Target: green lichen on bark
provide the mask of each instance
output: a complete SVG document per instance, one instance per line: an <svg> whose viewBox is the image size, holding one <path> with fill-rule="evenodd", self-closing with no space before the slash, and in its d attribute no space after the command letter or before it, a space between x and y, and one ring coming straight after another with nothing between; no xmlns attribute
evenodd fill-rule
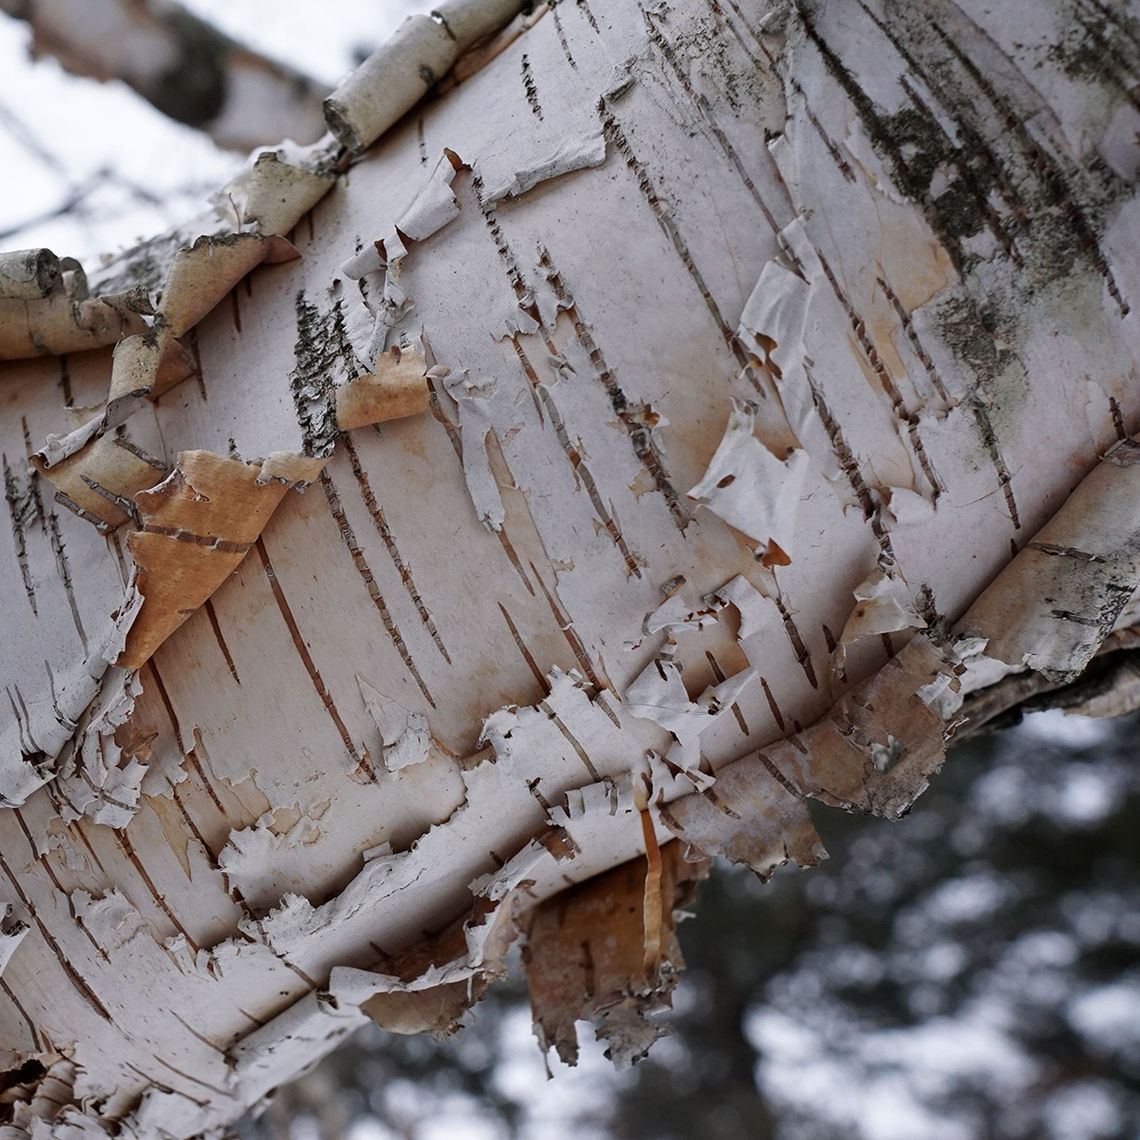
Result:
<svg viewBox="0 0 1140 1140"><path fill-rule="evenodd" d="M802 10L803 30L830 74L849 97L863 127L898 191L921 205L928 220L963 278L983 260L1006 258L1018 271L1019 288L1032 291L1076 272L1091 272L1103 278L1122 311L1127 311L1099 244L1117 205L1132 191L1104 162L1077 164L1032 120L1045 108L1042 99L1027 83L1006 82L987 73L987 53L996 50L957 9L947 4L918 5L886 0L881 18L868 12L869 18L907 67L901 82L910 102L891 113L874 102L844 54L844 45L823 34L818 4ZM970 242L989 229L992 243Z"/></svg>
<svg viewBox="0 0 1140 1140"><path fill-rule="evenodd" d="M1091 4L1084 0L1071 0L1063 5L1064 15L1060 22L1065 30L1060 39L1049 47L1048 57L1073 79L1099 84L1113 104L1132 97L1135 78L1140 72L1140 21L1109 4Z"/></svg>

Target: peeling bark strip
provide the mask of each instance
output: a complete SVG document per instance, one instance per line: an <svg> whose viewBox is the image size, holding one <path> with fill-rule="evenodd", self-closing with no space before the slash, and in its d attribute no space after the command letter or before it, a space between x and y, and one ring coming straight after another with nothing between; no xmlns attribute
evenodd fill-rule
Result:
<svg viewBox="0 0 1140 1140"><path fill-rule="evenodd" d="M981 653L1017 672L1027 667L1063 683L1077 678L1110 633L1140 581L1140 466L1135 461L1137 442L1135 437L1116 444L1066 501L1061 511L1044 527L967 612L959 627L963 636L987 639Z"/></svg>
<svg viewBox="0 0 1140 1140"><path fill-rule="evenodd" d="M0 296L0 360L79 351L115 343L120 337L141 331L144 324L138 310L145 302L138 297L107 294L96 298L88 298L81 292L68 292L66 283L61 290L33 300Z"/></svg>
<svg viewBox="0 0 1140 1140"><path fill-rule="evenodd" d="M1135 439L1119 443L1082 482L1060 510L984 592L955 627L952 640L940 645L920 633L876 674L842 698L823 721L775 746L723 768L706 797L689 796L661 811L669 829L702 851L747 864L763 877L790 857L801 866L810 866L826 855L801 800L806 795L837 806L896 818L907 809L941 765L947 740L971 723L959 714L965 692L1030 668L1054 684L1071 681L1083 672L1140 583L1140 468L1134 463ZM1069 600L1074 609L1058 608Z"/></svg>
<svg viewBox="0 0 1140 1140"><path fill-rule="evenodd" d="M378 358L375 373L361 375L338 388L336 392L336 421L340 430L344 431L425 412L428 407L428 386L425 378L426 364L422 355L413 350L403 351L396 347Z"/></svg>
<svg viewBox="0 0 1140 1140"><path fill-rule="evenodd" d="M129 521L139 524L139 515L134 496L162 481L168 473L166 465L120 436L100 436L80 451L49 468L39 456L33 459L36 469L55 489L55 500L102 529L114 529Z"/></svg>
<svg viewBox="0 0 1140 1140"><path fill-rule="evenodd" d="M652 935L646 928L645 886L649 869L645 858L628 863L564 893L535 909L527 927L524 960L536 1032L543 1051L553 1045L564 1063L574 1064L578 1054L576 1019L595 1021L599 1039L608 1041L606 1054L622 1070L643 1057L657 1038L667 1031L661 1023L646 1021L646 1014L670 1008L670 996L684 962L675 935L674 914L693 899L696 883L708 873L708 862L687 863L682 857L680 843L663 848L659 887L661 903ZM650 937L661 945L659 961L647 976L642 953Z"/></svg>
<svg viewBox="0 0 1140 1140"><path fill-rule="evenodd" d="M0 1132L185 1139L214 1134L370 1016L394 1031L445 1032L499 971L513 932L523 930L539 1036L571 1057L575 1017L597 1018L620 1063L644 1052L676 971L671 913L700 870L681 861L682 845L748 864L759 874L824 858L806 801L897 818L934 776L947 740L1015 701L1067 685L1099 655L1107 693L1072 694L1086 708L1117 712L1138 700L1135 676L1115 660L1140 637L1139 465L1137 108L1133 59L1094 72L1078 63L1117 35L1108 11L1022 0L969 13L951 2L761 5L576 4L516 16L515 0L459 0L411 23L331 100L339 138L261 153L201 218L86 277L75 263L38 249L0 256L0 356L0 444L8 525L0 528L5 635L0 641L0 1070L15 1074ZM429 89L415 121L376 137Z"/></svg>
<svg viewBox="0 0 1140 1140"><path fill-rule="evenodd" d="M324 461L279 455L262 464L248 464L198 451L182 453L172 474L158 486L135 496L141 516L141 529L129 535L128 545L137 569L130 588L142 596L142 604L127 636L126 645L116 664L121 668L140 669L160 645L197 610L232 572L259 536L292 483L313 481Z"/></svg>
<svg viewBox="0 0 1140 1140"><path fill-rule="evenodd" d="M430 16L409 16L388 42L375 52L325 101L324 108L329 128L349 151L363 151L429 91L446 75L461 54L508 23L522 8L521 0L485 0L476 4L468 0L446 0Z"/></svg>

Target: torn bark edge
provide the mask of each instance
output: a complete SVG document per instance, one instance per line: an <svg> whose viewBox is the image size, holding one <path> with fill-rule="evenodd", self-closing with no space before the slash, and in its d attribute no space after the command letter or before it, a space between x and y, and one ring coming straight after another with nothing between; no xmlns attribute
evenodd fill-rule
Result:
<svg viewBox="0 0 1140 1140"><path fill-rule="evenodd" d="M1083 673L1071 681L1052 680L1036 672L1016 673L967 695L960 711L961 725L955 735L958 740L985 733L1001 731L1019 723L1025 714L1050 709L1061 709L1068 714L1099 718L1114 718L1130 714L1140 708L1140 627L1117 628L1103 643Z"/></svg>
<svg viewBox="0 0 1140 1140"><path fill-rule="evenodd" d="M46 1042L42 1050L28 1054L5 1054L4 1046L0 1046L0 1066L6 1066L0 1073L0 1090L6 1125L2 1134L6 1140L23 1140L33 1134L40 1136L50 1133L57 1135L72 1134L56 1130L71 1123L76 1126L75 1135L104 1136L102 1129L94 1133L87 1132L76 1105L75 1084L79 1069L69 1055L72 1051L69 1046L54 1047Z"/></svg>
<svg viewBox="0 0 1140 1140"><path fill-rule="evenodd" d="M0 975L2 975L5 967L19 944L30 928L28 923L14 916L12 903L4 903L0 908Z"/></svg>
<svg viewBox="0 0 1140 1140"><path fill-rule="evenodd" d="M1112 448L1047 523L981 594L950 634L934 629L919 633L879 671L842 697L820 721L803 731L721 768L712 789L684 796L659 809L662 821L696 850L746 864L763 877L790 858L804 867L826 856L807 811L805 798L896 819L907 811L942 764L949 740L972 730L971 718L992 717L984 696L1000 687L1017 694L1022 688L1071 683L1092 661L1140 580L1140 465L1134 440ZM962 701L971 691L977 694L967 707Z"/></svg>
<svg viewBox="0 0 1140 1140"><path fill-rule="evenodd" d="M233 1044L228 1055L235 1089L247 1104L262 1097L330 1047L337 1038L372 1017L386 1029L398 1033L430 1032L448 1034L464 1011L481 997L489 981L503 973L505 956L514 935L514 905L530 883L522 876L538 855L529 843L510 864L493 875L474 881L468 911L444 927L438 934L401 952L378 959L371 970L335 965L324 989L308 993L258 1029Z"/></svg>
<svg viewBox="0 0 1140 1140"><path fill-rule="evenodd" d="M128 594L119 609L112 613L104 633L82 663L82 668L58 688L50 722L26 725L26 745L20 756L0 758L0 806L19 807L35 791L52 780L71 763L73 757L89 736L98 736L104 731L111 733L128 718L141 687L135 674L111 664L122 651L127 631L134 619L142 598Z"/></svg>
<svg viewBox="0 0 1140 1140"><path fill-rule="evenodd" d="M85 424L63 436L50 435L33 459L48 478L51 469L91 444L104 433L124 423L148 399L157 398L194 372L180 339L217 305L247 273L263 262L282 261L299 255L284 238L250 233L237 233L218 237L203 236L175 255L150 327L119 340L114 349L108 393L103 409Z"/></svg>
<svg viewBox="0 0 1140 1140"><path fill-rule="evenodd" d="M49 469L39 455L31 460L36 469L54 488L56 501L95 526L102 533L107 533L130 521L138 523L138 513L133 496L165 479L169 472L166 464L125 439L113 434L106 434L97 437L79 451Z"/></svg>
<svg viewBox="0 0 1140 1140"><path fill-rule="evenodd" d="M93 734L108 734L129 717L138 688L137 673L168 637L197 611L239 565L290 488L304 489L319 476L325 460L279 451L252 463L203 451L182 451L174 469L165 477L130 450L130 455L161 482L127 497L108 496L108 504L128 513L139 529L128 535L127 546L134 563L124 595L78 675L55 693L53 720L27 726L23 754L0 765L0 806L19 806L38 788L67 773L69 763ZM120 441L105 436L94 445L115 452ZM102 530L110 527L92 514L89 519Z"/></svg>
<svg viewBox="0 0 1140 1140"><path fill-rule="evenodd" d="M539 903L528 916L523 959L530 995L536 1036L544 1053L553 1046L564 1063L575 1064L578 1052L575 1022L580 1019L595 1021L598 1038L609 1042L606 1054L621 1071L642 1058L656 1039L668 1031L649 1017L668 1008L683 962L674 929L679 909L692 900L696 882L706 876L710 862L685 860L681 844L669 843L658 854L632 860ZM652 944L652 969L645 971ZM657 897L647 906L651 893Z"/></svg>
<svg viewBox="0 0 1140 1140"><path fill-rule="evenodd" d="M371 970L333 966L326 989L306 996L233 1046L229 1057L245 1100L260 1097L291 1072L290 1056L298 1068L332 1045L334 1038L364 1020L362 1005L371 1002L369 1011L387 1028L397 1032L414 1031L448 1032L462 1011L481 996L488 981L502 973L506 951L517 929L527 926L526 909L534 905L534 873L548 855L557 860L572 858L579 850L566 828L555 824L527 841L504 864L470 881L471 900L465 911L434 936L399 953L380 958ZM667 867L681 867L680 878L690 880L697 869L682 863L677 845L664 858L664 887L642 859L635 877L634 907L637 936L632 952L633 987L643 1000L638 1009L653 1010L666 1002L650 998L657 983L675 978L679 961L665 932L648 930L654 921L672 930L672 904L680 902ZM595 811L611 820L617 801L634 807L633 787L627 778L617 789L610 780L580 789L565 809L549 815L567 820L570 826ZM655 943L668 946L668 956L654 955L658 969L646 980L643 946ZM610 1021L628 1035L626 1023L641 1015L624 1007L611 1013ZM659 1033L655 1027L640 1030L645 1046ZM659 896L654 904L649 899L651 891Z"/></svg>
<svg viewBox="0 0 1140 1140"><path fill-rule="evenodd" d="M513 910L516 896L510 892L500 899L476 893L469 915L450 923L441 933L396 955L379 960L369 971L338 967L330 973L329 992L337 1001L352 1000L385 1031L403 1034L430 1032L438 1037L454 1033L464 1012L482 997L491 980L506 973L505 956L515 935Z"/></svg>
<svg viewBox="0 0 1140 1140"><path fill-rule="evenodd" d="M102 411L66 435L50 435L33 459L50 480L52 468L81 451L110 429L122 425L146 400L158 397L195 372L190 356L179 340L219 303L256 265L283 262L300 256L285 236L336 182L334 176L318 169L324 149L287 147L261 151L218 197L225 202L222 228L201 218L196 227L205 231L175 251L154 304L142 284L127 293L86 299L87 283L81 267L72 259L59 260L48 250L0 255L0 358L64 352L115 343L108 394ZM42 280L49 292L41 299L21 299ZM298 152L295 164L284 159L286 150ZM4 288L21 296L4 300ZM112 321L103 310L118 315Z"/></svg>
<svg viewBox="0 0 1140 1140"><path fill-rule="evenodd" d="M334 184L331 176L285 162L276 151L265 151L222 192L232 214L219 230L217 219L199 222L203 232L176 253L162 292L162 307L156 313L145 286L89 298L86 277L77 260L57 258L49 249L0 254L0 360L64 353L116 344L124 338L164 336L159 350L166 349L168 340L181 336L220 301L241 278L259 263L285 260L298 254L283 237ZM163 353L159 351L150 367L150 382L130 383L113 375L107 407L126 394L154 390ZM50 445L43 454L49 465L55 460ZM149 331L145 317L154 317Z"/></svg>
<svg viewBox="0 0 1140 1140"><path fill-rule="evenodd" d="M1135 592L1140 569L1140 448L1135 437L1117 442L1085 477L1054 516L1034 536L969 609L956 628L960 640L974 639L977 672L997 670L1004 675L1029 669L1057 682L1068 682L1080 675L1110 632Z"/></svg>
<svg viewBox="0 0 1140 1140"><path fill-rule="evenodd" d="M621 1069L641 1058L665 1029L647 1017L666 1008L683 963L675 935L676 911L692 900L696 882L707 874L709 863L685 861L678 843L659 851L654 840L649 858L637 858L525 910L526 879L506 870L472 885L477 888L469 915L450 924L437 936L377 963L368 971L338 966L331 971L327 999L337 1007L353 1003L389 1032L451 1034L466 1010L481 998L491 981L505 972L505 955L517 931L524 932L527 942L523 952L537 1033L544 1050L553 1043L564 1060L573 1064L577 1052L574 1023L579 1017L599 1020L598 1038L609 1038L609 1054ZM536 843L526 845L513 863L528 864L536 855Z"/></svg>
<svg viewBox="0 0 1140 1140"><path fill-rule="evenodd" d="M112 344L123 336L138 333L147 327L142 315L146 310L145 297L131 292L81 299L59 293L36 299L0 298L0 360L70 353Z"/></svg>

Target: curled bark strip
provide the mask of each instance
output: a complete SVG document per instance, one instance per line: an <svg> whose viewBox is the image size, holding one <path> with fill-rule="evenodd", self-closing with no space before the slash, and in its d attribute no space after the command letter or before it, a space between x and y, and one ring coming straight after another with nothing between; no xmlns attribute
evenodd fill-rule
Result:
<svg viewBox="0 0 1140 1140"><path fill-rule="evenodd" d="M692 794L660 809L660 817L669 829L698 851L750 867L762 880L767 880L775 868L791 860L801 867L815 866L828 855L814 827L804 799L773 773L761 756L734 762L719 773L715 787L703 795Z"/></svg>
<svg viewBox="0 0 1140 1140"><path fill-rule="evenodd" d="M1136 437L1110 448L1103 461L1086 476L1056 514L970 608L957 629L963 637L986 638L983 656L1007 665L1007 672L1029 668L1055 681L1070 681L1082 672L1112 628L1122 610L1135 591L1140 573L1140 465L1135 464Z"/></svg>
<svg viewBox="0 0 1140 1140"><path fill-rule="evenodd" d="M123 668L140 669L159 646L201 606L236 567L259 536L293 480L275 473L287 469L294 478L302 474L307 482L318 476L323 461L294 457L286 469L279 456L275 463L246 463L200 451L181 452L175 470L159 486L136 495L143 529L130 534L129 545L136 567L132 588L144 599L127 636L125 647L116 664Z"/></svg>
<svg viewBox="0 0 1140 1140"><path fill-rule="evenodd" d="M343 431L406 416L419 414L427 410L429 405L429 388L425 377L426 364L422 353L394 348L378 357L375 373L361 375L336 390L336 417L338 427Z"/></svg>
<svg viewBox="0 0 1140 1140"><path fill-rule="evenodd" d="M47 248L0 252L0 298L19 300L34 300L49 296L62 288L62 278L60 262L54 253Z"/></svg>
<svg viewBox="0 0 1140 1140"><path fill-rule="evenodd" d="M137 517L134 495L138 492L152 487L166 477L168 470L164 463L119 437L103 435L89 445L50 469L38 458L34 459L35 467L55 488L57 500L89 521L96 520L112 530Z"/></svg>
<svg viewBox="0 0 1140 1140"><path fill-rule="evenodd" d="M297 256L296 250L283 238L272 233L238 232L215 237L204 235L176 253L159 298L159 307L151 327L120 340L114 350L108 397L104 409L83 425L64 436L50 435L36 456L46 470L79 451L104 432L123 423L144 399L158 397L193 372L185 349L178 341L219 303L245 275L261 263L287 260ZM297 211L312 204L314 185L306 180L284 210L262 200L267 196L264 186L250 200L274 223L282 224ZM316 180L322 192L328 187L324 179ZM289 170L282 163L274 169Z"/></svg>
<svg viewBox="0 0 1140 1140"><path fill-rule="evenodd" d="M146 327L140 313L148 310L144 295L106 295L102 297L79 299L60 292L36 299L0 298L0 360L75 352L115 343L123 336L139 332Z"/></svg>
<svg viewBox="0 0 1140 1140"><path fill-rule="evenodd" d="M356 154L364 150L401 117L444 77L463 52L507 23L521 10L520 0L452 0L437 7L432 16L409 16L386 43L370 56L324 103L327 125L344 147Z"/></svg>
<svg viewBox="0 0 1140 1140"><path fill-rule="evenodd" d="M642 971L647 981L653 976L661 962L661 942L664 926L662 891L662 858L651 816L648 807L648 798L642 781L635 783L635 805L639 815L646 852L646 874L643 892L642 912L643 946Z"/></svg>

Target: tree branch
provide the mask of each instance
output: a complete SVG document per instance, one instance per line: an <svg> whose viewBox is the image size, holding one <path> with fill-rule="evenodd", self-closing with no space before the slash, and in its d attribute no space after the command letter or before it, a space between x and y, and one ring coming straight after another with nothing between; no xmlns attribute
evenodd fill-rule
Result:
<svg viewBox="0 0 1140 1140"><path fill-rule="evenodd" d="M295 69L259 54L234 41L172 0L104 0L97 4L74 5L51 0L0 0L0 10L29 24L33 32L32 56L53 55L69 72L103 81L119 78L168 117L206 131L220 146L243 151L288 136L301 143L312 142L325 131L321 103L328 89Z"/></svg>

